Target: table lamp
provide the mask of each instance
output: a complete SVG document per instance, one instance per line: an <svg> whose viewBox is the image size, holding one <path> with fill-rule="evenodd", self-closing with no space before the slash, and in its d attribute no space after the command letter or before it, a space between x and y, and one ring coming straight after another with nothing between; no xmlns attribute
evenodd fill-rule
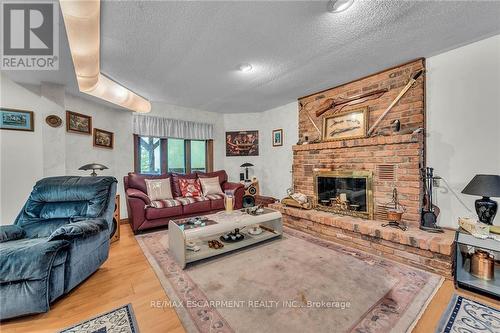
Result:
<svg viewBox="0 0 500 333"><path fill-rule="evenodd" d="M253 167L254 165L250 163L247 162L243 164L239 167L245 168L245 180L248 180L249 178L248 169L249 167Z"/></svg>
<svg viewBox="0 0 500 333"><path fill-rule="evenodd" d="M94 163L90 163L92 164L87 164L82 166L77 170L83 170L87 171L88 170L92 170L92 173L89 175L92 176L97 176L95 170L101 170L108 169L108 167L104 166L105 165Z"/></svg>
<svg viewBox="0 0 500 333"><path fill-rule="evenodd" d="M498 206L496 201L490 199L490 197L500 197L500 175L476 175L461 192L465 194L481 196L482 198L475 200L475 208L480 221L487 224L492 225Z"/></svg>

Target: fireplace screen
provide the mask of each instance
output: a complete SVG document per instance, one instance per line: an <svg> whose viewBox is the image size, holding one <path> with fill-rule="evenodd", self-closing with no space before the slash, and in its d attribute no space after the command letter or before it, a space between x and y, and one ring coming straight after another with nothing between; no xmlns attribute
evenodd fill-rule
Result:
<svg viewBox="0 0 500 333"><path fill-rule="evenodd" d="M315 175L315 186L317 202L316 208L322 210L347 215L371 219L373 218L372 173L367 171L355 171L351 172L323 172Z"/></svg>

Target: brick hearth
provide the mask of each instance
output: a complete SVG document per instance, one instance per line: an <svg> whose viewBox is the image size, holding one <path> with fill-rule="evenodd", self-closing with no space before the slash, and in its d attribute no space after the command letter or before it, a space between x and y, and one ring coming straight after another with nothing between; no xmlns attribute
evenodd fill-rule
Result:
<svg viewBox="0 0 500 333"><path fill-rule="evenodd" d="M343 245L352 247L419 268L439 274L447 278L451 278L452 270L452 257L454 238L454 231L448 230L441 234L433 234L422 231L416 227L411 227L404 232L397 229L382 227L385 221L368 220L313 210L303 210L290 207L286 207L278 203L268 206L279 211L283 214L283 221L285 225Z"/></svg>

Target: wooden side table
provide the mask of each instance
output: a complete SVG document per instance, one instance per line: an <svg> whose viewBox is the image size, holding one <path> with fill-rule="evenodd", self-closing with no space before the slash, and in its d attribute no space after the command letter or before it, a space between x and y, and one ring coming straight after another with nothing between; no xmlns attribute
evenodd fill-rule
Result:
<svg viewBox="0 0 500 333"><path fill-rule="evenodd" d="M110 238L111 243L119 240L120 238L120 195L116 195L115 200L115 206L113 216L113 227L114 229L112 234Z"/></svg>

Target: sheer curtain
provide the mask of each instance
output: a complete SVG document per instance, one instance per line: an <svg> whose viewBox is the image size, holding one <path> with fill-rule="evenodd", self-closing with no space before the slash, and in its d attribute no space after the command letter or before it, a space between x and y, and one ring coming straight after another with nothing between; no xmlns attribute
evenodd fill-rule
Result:
<svg viewBox="0 0 500 333"><path fill-rule="evenodd" d="M214 139L214 131L213 124L201 123L152 116L134 115L133 118L133 133L142 136L147 136L165 138L177 138L197 140L207 140Z"/></svg>

